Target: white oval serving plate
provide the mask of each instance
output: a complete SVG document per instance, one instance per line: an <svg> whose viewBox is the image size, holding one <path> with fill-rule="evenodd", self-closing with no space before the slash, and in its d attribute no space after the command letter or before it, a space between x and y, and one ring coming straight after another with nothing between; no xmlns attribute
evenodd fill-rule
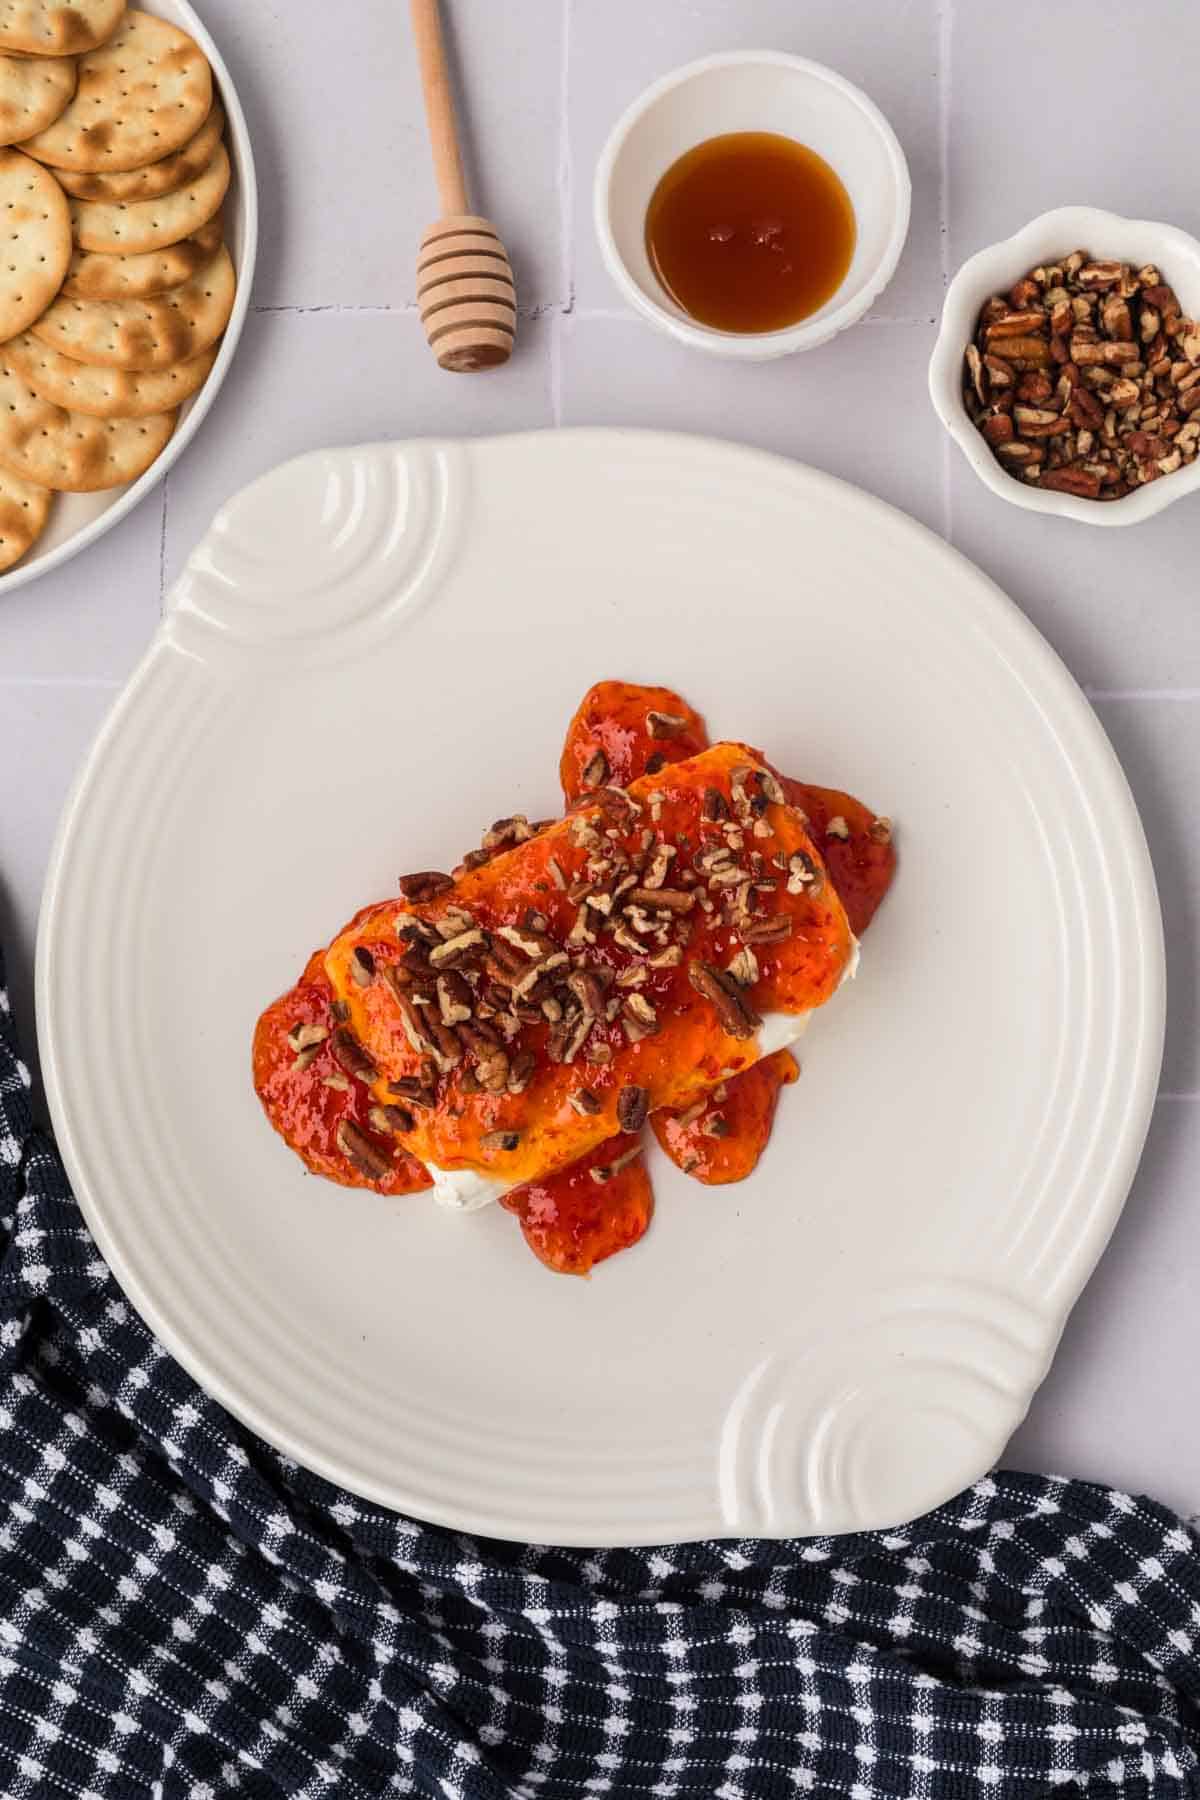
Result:
<svg viewBox="0 0 1200 1800"><path fill-rule="evenodd" d="M919 525L847 485L784 460L695 438L582 430L460 443L416 442L309 454L230 501L190 560L154 644L107 722L69 801L48 878L38 949L38 1017L44 1070L60 1144L89 1224L122 1285L165 1344L229 1410L290 1455L366 1496L427 1519L506 1537L606 1545L726 1535L832 1533L901 1521L944 1499L990 1466L1025 1411L1129 1189L1151 1111L1163 1037L1163 952L1153 873L1128 787L1093 713L1049 647L993 584ZM658 1212L646 1241L579 1282L546 1273L503 1211L451 1217L422 1195L388 1200L310 1179L264 1121L250 1083L254 1018L361 902L391 893L402 869L449 865L498 814L554 812L560 738L582 692L605 675L674 685L706 713L711 731L761 744L789 771L856 791L897 819L901 869L866 940L859 979L814 1024L764 1163L741 1187L704 1190L652 1155Z"/></svg>
<svg viewBox="0 0 1200 1800"><path fill-rule="evenodd" d="M235 354L248 310L257 252L258 198L254 159L244 111L221 53L194 8L185 0L137 0L142 9L168 20L190 34L202 48L212 67L214 83L228 117L225 138L233 173L223 208L226 241L236 270L238 286L234 307L217 359L203 387L181 407L177 429L159 457L136 481L92 494L56 493L46 531L18 564L0 576L0 595L52 571L87 548L115 526L162 480L188 447L215 400Z"/></svg>

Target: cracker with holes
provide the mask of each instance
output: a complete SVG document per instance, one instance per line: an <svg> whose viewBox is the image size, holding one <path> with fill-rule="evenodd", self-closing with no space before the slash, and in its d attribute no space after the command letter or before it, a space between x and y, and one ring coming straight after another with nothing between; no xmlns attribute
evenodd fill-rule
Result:
<svg viewBox="0 0 1200 1800"><path fill-rule="evenodd" d="M27 141L30 153L52 166L70 170L119 172L136 169L176 151L200 129L212 107L211 71L203 52L185 32L153 15L130 8L107 43L80 58L76 96L53 124Z"/></svg>
<svg viewBox="0 0 1200 1800"><path fill-rule="evenodd" d="M14 52L37 57L74 55L94 49L110 38L117 27L125 10L125 0L5 0L0 6L0 52Z"/></svg>
<svg viewBox="0 0 1200 1800"><path fill-rule="evenodd" d="M16 149L0 149L0 342L16 334L45 311L61 287L71 257L71 231L68 204L51 173Z"/></svg>
<svg viewBox="0 0 1200 1800"><path fill-rule="evenodd" d="M0 145L19 143L48 126L62 113L74 94L76 83L76 64L72 58L45 58L17 57L0 54Z"/></svg>
<svg viewBox="0 0 1200 1800"><path fill-rule="evenodd" d="M56 170L58 179L68 194L75 198L116 202L129 202L158 198L192 182L208 168L222 139L226 121L219 99L215 98L210 113L198 132L179 150L141 168L124 172L91 172Z"/></svg>
<svg viewBox="0 0 1200 1800"><path fill-rule="evenodd" d="M59 491L91 492L134 481L153 462L168 441L176 424L174 412L138 420L122 419L103 420L61 408L37 396L19 376L0 347L0 464L23 478Z"/></svg>
<svg viewBox="0 0 1200 1800"><path fill-rule="evenodd" d="M0 572L8 570L23 556L43 533L49 516L52 499L52 490L24 478L0 466Z"/></svg>
<svg viewBox="0 0 1200 1800"><path fill-rule="evenodd" d="M107 300L154 297L182 284L213 261L223 241L222 226L219 214L192 236L163 249L140 254L116 255L75 249L61 292L71 298Z"/></svg>
<svg viewBox="0 0 1200 1800"><path fill-rule="evenodd" d="M101 418L142 418L174 409L202 387L219 353L216 345L189 361L162 370L131 371L81 363L50 348L27 331L3 346L3 356L12 369L40 398L67 409Z"/></svg>
<svg viewBox="0 0 1200 1800"><path fill-rule="evenodd" d="M162 369L192 359L216 342L226 327L234 304L236 278L228 250L223 247L208 267L183 285L157 297L144 300L89 301L60 297L32 326L34 337L80 362L134 370Z"/></svg>
<svg viewBox="0 0 1200 1800"><path fill-rule="evenodd" d="M218 213L229 185L231 171L229 158L224 145L220 143L209 166L196 180L168 195L137 202L69 201L75 240L82 249L112 254L139 254L161 249L191 235Z"/></svg>

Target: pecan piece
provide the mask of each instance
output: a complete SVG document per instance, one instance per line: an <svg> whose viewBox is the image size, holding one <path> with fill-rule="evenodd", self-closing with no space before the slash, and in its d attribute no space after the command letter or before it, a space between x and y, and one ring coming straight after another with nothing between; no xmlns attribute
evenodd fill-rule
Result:
<svg viewBox="0 0 1200 1800"><path fill-rule="evenodd" d="M412 1131L415 1125L414 1115L406 1108L389 1104L371 1106L368 1116L372 1128L382 1133Z"/></svg>
<svg viewBox="0 0 1200 1800"><path fill-rule="evenodd" d="M588 1088L584 1087L577 1090L569 1096L569 1101L574 1110L582 1116L594 1116L602 1110L602 1103L596 1094Z"/></svg>
<svg viewBox="0 0 1200 1800"><path fill-rule="evenodd" d="M372 1180L381 1180L390 1172L392 1165L390 1160L357 1125L344 1118L337 1127L336 1140L338 1148L356 1170L365 1177Z"/></svg>
<svg viewBox="0 0 1200 1800"><path fill-rule="evenodd" d="M623 1132L632 1133L640 1131L645 1123L648 1110L648 1090L644 1087L633 1084L627 1084L620 1089L617 1104L617 1120Z"/></svg>
<svg viewBox="0 0 1200 1800"><path fill-rule="evenodd" d="M424 871L399 877L399 891L405 899L418 903L429 901L451 888L454 884L451 876L439 871Z"/></svg>
<svg viewBox="0 0 1200 1800"><path fill-rule="evenodd" d="M357 985L364 988L370 986L374 979L376 969L375 960L371 952L365 946L359 945L354 948L351 958L351 975Z"/></svg>
<svg viewBox="0 0 1200 1800"><path fill-rule="evenodd" d="M582 771L581 778L583 786L589 789L603 788L608 782L610 777L610 767L603 749L597 748L588 760Z"/></svg>
<svg viewBox="0 0 1200 1800"><path fill-rule="evenodd" d="M520 1141L520 1133L510 1129L499 1129L484 1133L479 1142L483 1148L509 1152L514 1151L518 1148Z"/></svg>
<svg viewBox="0 0 1200 1800"><path fill-rule="evenodd" d="M687 720L685 716L651 709L647 714L647 724L651 738L659 740L673 738L683 733L687 727Z"/></svg>
<svg viewBox="0 0 1200 1800"><path fill-rule="evenodd" d="M339 1065L348 1075L369 1085L377 1079L378 1072L370 1058L351 1031L343 1026L335 1030L330 1041L331 1052Z"/></svg>
<svg viewBox="0 0 1200 1800"><path fill-rule="evenodd" d="M713 1005L722 1026L729 1035L741 1039L752 1039L761 1023L761 1019L735 980L710 963L695 960L688 964L689 981L696 991Z"/></svg>
<svg viewBox="0 0 1200 1800"><path fill-rule="evenodd" d="M287 1035L288 1044L294 1053L301 1053L310 1049L315 1049L325 1042L329 1034L327 1029L320 1025L301 1022L293 1026Z"/></svg>
<svg viewBox="0 0 1200 1800"><path fill-rule="evenodd" d="M1075 495L1082 498L1095 499L1099 495L1101 483L1098 476L1075 464L1069 464L1047 472L1042 478L1039 485L1044 488Z"/></svg>

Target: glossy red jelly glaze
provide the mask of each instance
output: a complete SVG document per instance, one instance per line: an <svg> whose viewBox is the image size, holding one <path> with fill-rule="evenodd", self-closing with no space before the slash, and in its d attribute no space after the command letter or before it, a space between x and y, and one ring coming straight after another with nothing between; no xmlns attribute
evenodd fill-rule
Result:
<svg viewBox="0 0 1200 1800"><path fill-rule="evenodd" d="M607 1166L638 1147L638 1137L621 1135L607 1141L571 1167L547 1179L532 1182L501 1198L501 1206L519 1217L524 1237L543 1264L558 1273L584 1275L597 1263L635 1244L645 1233L653 1212L653 1192L641 1155L601 1185L592 1178L591 1169Z"/></svg>
<svg viewBox="0 0 1200 1800"><path fill-rule="evenodd" d="M741 1181L752 1172L769 1141L780 1089L798 1080L799 1071L791 1051L784 1050L767 1057L714 1090L701 1102L681 1114L664 1109L651 1115L650 1121L660 1146L682 1171L707 1185L721 1185Z"/></svg>

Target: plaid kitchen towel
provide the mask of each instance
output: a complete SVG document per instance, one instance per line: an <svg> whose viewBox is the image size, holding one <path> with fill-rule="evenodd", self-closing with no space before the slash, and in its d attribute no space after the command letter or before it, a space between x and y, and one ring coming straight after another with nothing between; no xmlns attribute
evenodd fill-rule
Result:
<svg viewBox="0 0 1200 1800"><path fill-rule="evenodd" d="M1200 1794L1200 1542L1157 1504L1083 1484L1011 1474L993 1476L920 1522L895 1531L836 1540L716 1543L591 1554L470 1539L375 1508L303 1471L240 1428L171 1361L128 1305L90 1241L52 1145L31 1124L28 1087L0 984L0 1209L5 1237L0 1282L0 1791L7 1800L211 1800L422 1795L444 1800L677 1795L723 1800L816 1796L1017 1799L1058 1790L1127 1799Z"/></svg>

